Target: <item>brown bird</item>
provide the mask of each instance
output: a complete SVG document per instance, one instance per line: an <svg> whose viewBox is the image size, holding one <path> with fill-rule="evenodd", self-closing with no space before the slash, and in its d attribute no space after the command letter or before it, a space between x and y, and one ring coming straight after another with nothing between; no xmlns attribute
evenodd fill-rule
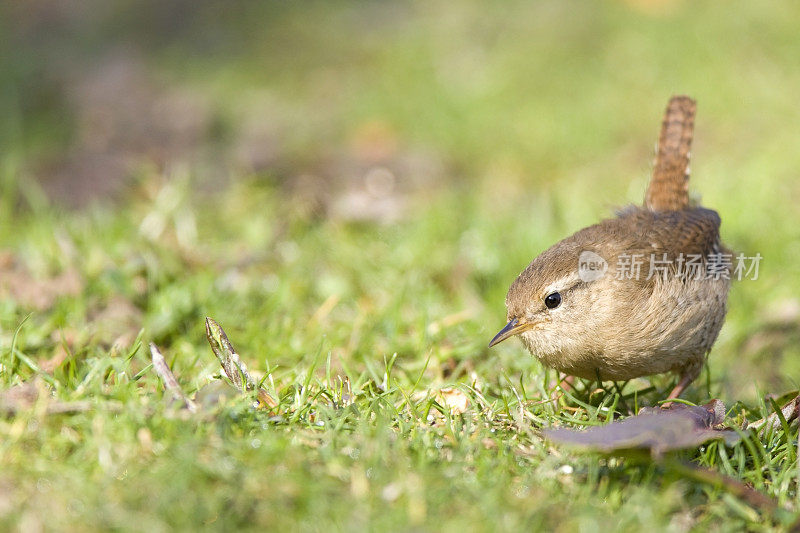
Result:
<svg viewBox="0 0 800 533"><path fill-rule="evenodd" d="M715 211L690 204L688 193L688 167L696 104L687 96L673 96L666 109L652 178L642 207L629 206L615 217L590 226L555 244L533 260L511 285L506 298L508 324L491 340L489 347L518 334L527 348L542 363L568 375L597 380L623 380L673 371L680 379L668 399L677 398L698 375L723 323L730 281L731 257L719 240L720 217Z"/></svg>

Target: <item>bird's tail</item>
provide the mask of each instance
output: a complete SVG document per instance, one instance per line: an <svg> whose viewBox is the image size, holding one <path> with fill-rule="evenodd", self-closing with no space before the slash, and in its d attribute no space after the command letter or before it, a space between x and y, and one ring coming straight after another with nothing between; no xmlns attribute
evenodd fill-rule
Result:
<svg viewBox="0 0 800 533"><path fill-rule="evenodd" d="M690 151L693 135L696 102L687 96L675 96L670 99L664 116L653 173L645 198L645 207L653 211L674 211L686 208L689 203L688 188Z"/></svg>

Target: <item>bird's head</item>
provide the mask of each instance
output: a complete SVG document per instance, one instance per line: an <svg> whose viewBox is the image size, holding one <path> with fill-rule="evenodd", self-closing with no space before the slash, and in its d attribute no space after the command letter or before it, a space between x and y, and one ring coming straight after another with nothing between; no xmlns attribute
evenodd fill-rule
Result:
<svg viewBox="0 0 800 533"><path fill-rule="evenodd" d="M597 352L601 347L599 336L608 329L609 322L614 320L610 310L615 306L609 305L608 298L614 298L615 290L613 276L609 276L608 264L597 250L589 249L572 237L558 243L541 254L520 274L510 287L506 299L508 324L488 343L490 347L518 334L529 350L545 364L557 368L566 368L580 364L581 357Z"/></svg>

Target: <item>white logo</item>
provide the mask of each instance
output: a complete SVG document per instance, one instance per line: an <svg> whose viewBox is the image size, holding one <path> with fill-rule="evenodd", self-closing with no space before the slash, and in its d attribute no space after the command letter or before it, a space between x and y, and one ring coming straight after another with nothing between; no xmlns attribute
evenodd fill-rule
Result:
<svg viewBox="0 0 800 533"><path fill-rule="evenodd" d="M596 253L591 251L582 251L578 260L578 274L580 279L585 282L595 281L602 278L605 274L608 268L608 265L605 259Z"/></svg>

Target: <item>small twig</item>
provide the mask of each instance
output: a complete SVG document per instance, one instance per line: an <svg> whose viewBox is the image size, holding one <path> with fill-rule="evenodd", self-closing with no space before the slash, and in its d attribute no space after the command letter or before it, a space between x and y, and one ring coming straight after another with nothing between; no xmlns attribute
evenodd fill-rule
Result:
<svg viewBox="0 0 800 533"><path fill-rule="evenodd" d="M757 421L747 425L746 429L753 429L760 432L781 427L782 424L778 412L773 412L768 416ZM799 395L780 408L781 415L785 420L787 424L797 423L800 418L800 395Z"/></svg>
<svg viewBox="0 0 800 533"><path fill-rule="evenodd" d="M750 487L743 482L710 469L701 467L688 463L676 460L667 461L667 464L681 474L694 480L726 491L756 509L774 514L780 508L776 500Z"/></svg>
<svg viewBox="0 0 800 533"><path fill-rule="evenodd" d="M176 400L181 401L190 412L197 412L197 405L185 395L179 385L174 375L167 364L164 357L154 343L150 343L150 348L153 366L156 372L163 382L166 390L170 392Z"/></svg>
<svg viewBox="0 0 800 533"><path fill-rule="evenodd" d="M64 402L51 402L46 404L44 408L44 414L51 415L81 413L96 410L102 410L110 412L120 412L122 409L122 404L118 402L106 402L100 403L84 400L80 401ZM7 416L13 416L25 411L31 409L31 406L24 403L0 403L0 414Z"/></svg>

